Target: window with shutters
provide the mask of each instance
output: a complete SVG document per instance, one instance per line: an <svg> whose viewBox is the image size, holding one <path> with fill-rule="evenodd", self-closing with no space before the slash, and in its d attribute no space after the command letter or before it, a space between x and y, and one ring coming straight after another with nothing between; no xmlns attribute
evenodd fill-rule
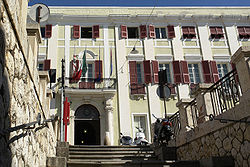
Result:
<svg viewBox="0 0 250 167"><path fill-rule="evenodd" d="M166 70L167 74L166 72L167 77L167 81L168 83L172 83L172 80L170 68L170 64L159 63L159 71L164 70Z"/></svg>
<svg viewBox="0 0 250 167"><path fill-rule="evenodd" d="M156 39L166 39L167 38L166 29L167 28L155 28Z"/></svg>
<svg viewBox="0 0 250 167"><path fill-rule="evenodd" d="M240 26L238 27L237 28L240 41L241 40L246 40L250 39L250 27Z"/></svg>
<svg viewBox="0 0 250 167"><path fill-rule="evenodd" d="M220 79L225 76L228 72L228 64L224 63L217 63L217 68L219 76Z"/></svg>
<svg viewBox="0 0 250 167"><path fill-rule="evenodd" d="M39 63L38 65L38 69L39 71L43 71L43 67L44 69L43 65L44 67L43 63Z"/></svg>
<svg viewBox="0 0 250 167"><path fill-rule="evenodd" d="M194 26L183 26L182 29L183 38L186 39L196 39L196 31Z"/></svg>
<svg viewBox="0 0 250 167"><path fill-rule="evenodd" d="M132 39L136 39L139 38L139 34L138 27L127 27L128 38Z"/></svg>
<svg viewBox="0 0 250 167"><path fill-rule="evenodd" d="M143 76L144 73L143 68L143 64L141 63L137 63L136 66L137 74L137 78L138 84L140 84L144 83L144 74Z"/></svg>
<svg viewBox="0 0 250 167"><path fill-rule="evenodd" d="M92 27L81 27L81 38L92 38Z"/></svg>
<svg viewBox="0 0 250 167"><path fill-rule="evenodd" d="M223 27L219 26L215 27L217 26L212 26L208 27L210 28L210 35L211 39L224 39L224 34Z"/></svg>
<svg viewBox="0 0 250 167"><path fill-rule="evenodd" d="M199 69L199 65L197 64L190 64L189 62L188 67L188 69L190 81L190 83L192 83L196 84L201 82L200 74Z"/></svg>
<svg viewBox="0 0 250 167"><path fill-rule="evenodd" d="M40 29L42 38L45 38L45 27L41 27Z"/></svg>

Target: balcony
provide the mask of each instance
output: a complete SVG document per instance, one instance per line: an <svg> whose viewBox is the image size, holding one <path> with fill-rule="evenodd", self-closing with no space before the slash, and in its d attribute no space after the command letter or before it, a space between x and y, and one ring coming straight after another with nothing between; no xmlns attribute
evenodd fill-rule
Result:
<svg viewBox="0 0 250 167"><path fill-rule="evenodd" d="M101 96L110 94L114 95L116 91L116 84L117 80L114 78L103 78L99 79L93 78L82 78L79 80L73 80L70 78L66 78L65 81L65 92L66 94L70 94L74 96L83 95L101 95Z"/></svg>

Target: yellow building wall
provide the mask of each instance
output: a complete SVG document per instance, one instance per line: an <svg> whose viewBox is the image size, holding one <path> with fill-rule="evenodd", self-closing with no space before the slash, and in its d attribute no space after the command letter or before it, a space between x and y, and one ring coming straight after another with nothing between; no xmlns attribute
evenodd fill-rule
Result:
<svg viewBox="0 0 250 167"><path fill-rule="evenodd" d="M187 54L197 54L201 55L200 48L184 48L183 51L184 55Z"/></svg>
<svg viewBox="0 0 250 167"><path fill-rule="evenodd" d="M58 38L60 39L64 39L65 37L65 27L63 26L58 26Z"/></svg>
<svg viewBox="0 0 250 167"><path fill-rule="evenodd" d="M250 46L250 41L242 41L242 46Z"/></svg>
<svg viewBox="0 0 250 167"><path fill-rule="evenodd" d="M225 55L229 55L229 51L226 47L225 49L220 48L222 49L218 48L219 49L215 48L217 49L212 49L213 56L214 55L218 54Z"/></svg>
<svg viewBox="0 0 250 167"><path fill-rule="evenodd" d="M172 54L172 52L171 48L155 48L155 55L160 54L168 54L168 55Z"/></svg>
<svg viewBox="0 0 250 167"><path fill-rule="evenodd" d="M108 32L109 36L108 34L108 39L114 39L115 38L114 33L115 33L114 26L109 26L108 28Z"/></svg>

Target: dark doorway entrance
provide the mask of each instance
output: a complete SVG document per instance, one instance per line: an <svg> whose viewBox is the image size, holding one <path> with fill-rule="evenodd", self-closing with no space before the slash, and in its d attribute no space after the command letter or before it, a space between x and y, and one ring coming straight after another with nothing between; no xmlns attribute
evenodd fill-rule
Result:
<svg viewBox="0 0 250 167"><path fill-rule="evenodd" d="M88 104L86 104L81 106L76 110L75 115L75 145L100 145L100 126L99 113L97 109L93 106Z"/></svg>

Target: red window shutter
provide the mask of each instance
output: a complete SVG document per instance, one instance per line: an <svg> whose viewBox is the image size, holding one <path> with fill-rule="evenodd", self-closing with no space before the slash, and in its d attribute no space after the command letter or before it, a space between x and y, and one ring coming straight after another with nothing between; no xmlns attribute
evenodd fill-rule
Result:
<svg viewBox="0 0 250 167"><path fill-rule="evenodd" d="M174 25L173 27L173 25L169 25L167 26L168 32L168 38L171 39L175 37Z"/></svg>
<svg viewBox="0 0 250 167"><path fill-rule="evenodd" d="M219 76L217 66L216 61L210 61L210 65L213 78L213 81L214 83L218 81L219 80Z"/></svg>
<svg viewBox="0 0 250 167"><path fill-rule="evenodd" d="M154 83L159 83L158 70L159 72L158 61L152 61L152 67L153 75Z"/></svg>
<svg viewBox="0 0 250 167"><path fill-rule="evenodd" d="M145 85L141 84L137 84L137 94L145 94Z"/></svg>
<svg viewBox="0 0 250 167"><path fill-rule="evenodd" d="M246 33L244 27L237 27L239 35L240 39L241 38L245 37Z"/></svg>
<svg viewBox="0 0 250 167"><path fill-rule="evenodd" d="M46 59L45 61L44 59L44 71L50 70L51 60L50 59Z"/></svg>
<svg viewBox="0 0 250 167"><path fill-rule="evenodd" d="M212 35L216 35L217 34L216 27L210 27L210 34Z"/></svg>
<svg viewBox="0 0 250 167"><path fill-rule="evenodd" d="M145 60L144 62L143 60L144 72L144 79L146 84L148 84L152 82L151 71L150 64L150 60Z"/></svg>
<svg viewBox="0 0 250 167"><path fill-rule="evenodd" d="M127 26L125 25L121 25L121 38L127 38Z"/></svg>
<svg viewBox="0 0 250 167"><path fill-rule="evenodd" d="M205 60L207 61L202 61L202 67L203 71L204 83L211 83L212 81L210 70L209 61Z"/></svg>
<svg viewBox="0 0 250 167"><path fill-rule="evenodd" d="M189 33L191 35L196 35L195 28L196 27L188 27Z"/></svg>
<svg viewBox="0 0 250 167"><path fill-rule="evenodd" d="M155 26L153 25L149 25L149 37L151 38L155 38L156 37L155 32Z"/></svg>
<svg viewBox="0 0 250 167"><path fill-rule="evenodd" d="M52 25L50 24L48 25L46 25L45 28L45 38L50 38L52 35Z"/></svg>
<svg viewBox="0 0 250 167"><path fill-rule="evenodd" d="M189 35L189 31L188 27L184 27L183 25L182 29L183 35Z"/></svg>
<svg viewBox="0 0 250 167"><path fill-rule="evenodd" d="M80 38L80 26L78 25L74 25L73 28L73 38L77 39Z"/></svg>
<svg viewBox="0 0 250 167"><path fill-rule="evenodd" d="M98 61L100 60L96 60L95 63L95 77L96 79L99 78L101 79L102 77L102 60Z"/></svg>
<svg viewBox="0 0 250 167"><path fill-rule="evenodd" d="M174 81L176 84L181 83L182 83L182 79L180 66L180 62L178 61L173 61L173 67L174 77Z"/></svg>
<svg viewBox="0 0 250 167"><path fill-rule="evenodd" d="M183 83L190 83L189 75L187 61L182 61L180 62L181 64L183 79Z"/></svg>
<svg viewBox="0 0 250 167"><path fill-rule="evenodd" d="M132 85L133 84L137 84L138 80L137 82L137 76L136 65L136 61L129 61L129 65L130 77L130 84Z"/></svg>
<svg viewBox="0 0 250 167"><path fill-rule="evenodd" d="M130 77L130 82L131 94L137 94L138 90L137 85L137 81L138 83L137 78L136 63L136 61L129 61L129 65Z"/></svg>
<svg viewBox="0 0 250 167"><path fill-rule="evenodd" d="M176 94L175 85L173 84L168 84L167 86L169 87L171 95L172 94Z"/></svg>
<svg viewBox="0 0 250 167"><path fill-rule="evenodd" d="M94 25L92 28L92 38L99 38L99 25Z"/></svg>
<svg viewBox="0 0 250 167"><path fill-rule="evenodd" d="M248 36L250 36L250 27L245 27L245 31Z"/></svg>
<svg viewBox="0 0 250 167"><path fill-rule="evenodd" d="M142 39L147 37L147 32L146 25L140 25L140 38Z"/></svg>
<svg viewBox="0 0 250 167"><path fill-rule="evenodd" d="M223 35L223 31L222 27L216 27L217 34L219 35Z"/></svg>

